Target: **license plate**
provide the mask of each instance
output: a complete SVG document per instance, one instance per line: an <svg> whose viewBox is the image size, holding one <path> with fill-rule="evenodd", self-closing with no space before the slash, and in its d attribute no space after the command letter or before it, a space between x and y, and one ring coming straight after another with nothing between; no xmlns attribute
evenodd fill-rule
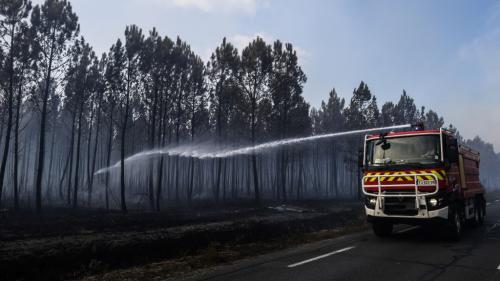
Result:
<svg viewBox="0 0 500 281"><path fill-rule="evenodd" d="M420 180L422 181L418 181L418 185L423 186L427 186L436 185L436 181L434 180Z"/></svg>

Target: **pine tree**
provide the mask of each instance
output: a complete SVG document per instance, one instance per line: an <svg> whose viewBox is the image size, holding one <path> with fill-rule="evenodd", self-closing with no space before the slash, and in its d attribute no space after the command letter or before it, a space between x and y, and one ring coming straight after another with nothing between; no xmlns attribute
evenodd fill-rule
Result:
<svg viewBox="0 0 500 281"><path fill-rule="evenodd" d="M240 129L247 127L246 124L237 124L244 118L237 118L242 116L241 112L244 110L246 101L243 97L237 80L239 76L241 61L237 49L224 38L221 44L212 55L207 65L207 74L208 88L210 96L210 106L211 124L213 128L217 145L221 146L223 141L237 141L240 136ZM221 187L222 165L223 159L216 159L216 180L213 187L213 193L216 201L218 201Z"/></svg>
<svg viewBox="0 0 500 281"><path fill-rule="evenodd" d="M274 43L272 52L273 60L272 70L270 80L270 95L272 106L270 116L269 133L276 138L283 139L299 134L304 133L304 126L310 126L304 119L309 120L309 107L305 102L302 96L303 85L307 79L301 68L298 64L298 58L296 52L291 44L285 44L284 49L282 42L278 40ZM284 201L287 201L286 180L286 174L288 163L288 155L287 148L282 148L277 156L277 173L280 178L278 190L280 190Z"/></svg>
<svg viewBox="0 0 500 281"><path fill-rule="evenodd" d="M120 204L122 213L127 213L126 199L125 166L125 161L127 134L130 120L133 116L133 109L132 105L136 97L138 70L140 53L144 39L141 29L134 25L132 25L127 27L125 31L124 62L124 73L125 83L123 91L119 92L120 128Z"/></svg>
<svg viewBox="0 0 500 281"><path fill-rule="evenodd" d="M278 40L273 44L273 66L270 81L270 89L272 105L272 133L277 137L282 139L297 135L306 131L302 126L307 126L307 124L291 122L296 116L299 122L300 120L297 115L301 113L304 114L304 109L306 109L304 118L309 119L308 107L302 95L303 86L307 80L306 76L298 64L298 59L297 54L290 42L284 45Z"/></svg>
<svg viewBox="0 0 500 281"><path fill-rule="evenodd" d="M367 115L369 106L373 104L372 95L368 85L361 81L360 85L353 91L353 95L350 102L349 106L345 112L347 128L354 129L366 128L370 123L372 116Z"/></svg>
<svg viewBox="0 0 500 281"><path fill-rule="evenodd" d="M343 130L346 122L344 118L345 103L344 99L339 97L335 89L332 89L329 94L329 98L326 104L323 100L319 113L320 117L320 122L318 130L322 133L328 133L337 132Z"/></svg>
<svg viewBox="0 0 500 281"><path fill-rule="evenodd" d="M435 111L431 110L429 110L424 116L424 125L426 129L439 129L443 127L444 125L444 121L443 117L440 117Z"/></svg>
<svg viewBox="0 0 500 281"><path fill-rule="evenodd" d="M418 120L418 111L416 106L414 102L414 99L407 95L406 91L404 89L400 99L394 108L394 120L395 124L415 124Z"/></svg>
<svg viewBox="0 0 500 281"><path fill-rule="evenodd" d="M95 92L100 74L99 69L98 61L90 45L82 38L76 41L71 51L72 55L72 62L67 74L68 79L66 87L70 87L66 91L67 99L74 104L74 115L76 116L77 128L76 160L75 165L75 172L73 194L73 208L77 208L78 204L78 197L80 178L80 166L82 161L81 152L81 148L83 129L85 127L85 119L87 112L91 106L89 103L91 97Z"/></svg>
<svg viewBox="0 0 500 281"><path fill-rule="evenodd" d="M210 113L212 117L211 124L214 128L216 138L219 143L228 138L230 131L230 126L235 120L236 111L243 111L245 107L246 101L242 95L240 88L238 86L238 80L241 61L236 48L224 38L222 44L218 47L212 55L207 65L207 72L208 88L210 96ZM233 134L233 137L239 133ZM236 139L231 140L236 141Z"/></svg>
<svg viewBox="0 0 500 281"><path fill-rule="evenodd" d="M386 102L382 107L380 117L380 124L383 126L390 126L395 124L395 118L394 113L395 115L394 108L394 104L391 102Z"/></svg>
<svg viewBox="0 0 500 281"><path fill-rule="evenodd" d="M257 132L258 128L259 106L261 109L260 116L264 116L266 106L261 106L261 102L264 100L268 90L267 86L269 81L272 69L272 54L271 47L265 43L262 38L258 37L248 45L242 52L242 70L239 78L239 82L242 87L244 93L249 102L250 107L249 111L251 136L250 139L253 146L258 140ZM254 152L251 156L253 176L255 203L260 203L260 197L259 180L257 166L257 158Z"/></svg>
<svg viewBox="0 0 500 281"><path fill-rule="evenodd" d="M4 144L0 167L0 204L1 204L9 149L10 149L11 138L14 114L14 93L16 86L15 84L21 80L22 73L19 73L23 65L22 60L23 50L21 46L23 45L22 41L27 29L27 24L26 20L31 9L31 2L28 0L0 0L0 31L2 42L2 46L5 52L2 65L0 65L2 73L2 81L0 85L5 93L7 93L6 97L7 115L7 124ZM15 191L17 197L17 189Z"/></svg>
<svg viewBox="0 0 500 281"><path fill-rule="evenodd" d="M35 188L36 208L37 212L41 213L42 203L42 187L45 159L45 141L48 111L47 106L52 85L55 76L54 71L60 70L65 58L68 45L66 44L75 39L79 32L78 17L73 13L71 4L66 0L47 0L41 7L35 6L31 15L31 25L33 34L36 36L34 49L38 52L38 68L43 77L43 89L41 89L41 96L36 98L41 107L38 151Z"/></svg>

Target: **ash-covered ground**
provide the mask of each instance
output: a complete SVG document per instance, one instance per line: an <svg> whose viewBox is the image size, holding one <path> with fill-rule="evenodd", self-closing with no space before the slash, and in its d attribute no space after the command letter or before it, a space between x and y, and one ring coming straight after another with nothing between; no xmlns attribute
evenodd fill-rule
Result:
<svg viewBox="0 0 500 281"><path fill-rule="evenodd" d="M195 270L212 266L314 240L327 238L365 227L361 203L352 201L316 201L293 202L285 205L278 203L268 203L256 208L249 202L237 202L219 207L199 203L195 206L164 209L161 213L131 213L127 215L87 210L48 210L41 216L28 213L17 213L1 212L0 217L0 280L150 280L170 278Z"/></svg>

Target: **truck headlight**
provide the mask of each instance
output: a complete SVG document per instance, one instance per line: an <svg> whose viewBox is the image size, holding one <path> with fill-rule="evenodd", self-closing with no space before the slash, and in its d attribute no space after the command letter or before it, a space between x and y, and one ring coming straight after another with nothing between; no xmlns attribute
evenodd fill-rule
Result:
<svg viewBox="0 0 500 281"><path fill-rule="evenodd" d="M435 198L433 198L429 200L429 204L433 207L436 207L438 204L438 200Z"/></svg>
<svg viewBox="0 0 500 281"><path fill-rule="evenodd" d="M376 197L368 196L366 197L365 198L365 206L370 209L374 209L377 201Z"/></svg>

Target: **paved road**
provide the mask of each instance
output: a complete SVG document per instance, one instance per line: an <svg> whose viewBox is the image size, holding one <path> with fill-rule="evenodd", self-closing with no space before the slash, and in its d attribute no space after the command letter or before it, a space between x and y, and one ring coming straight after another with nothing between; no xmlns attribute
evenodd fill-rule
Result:
<svg viewBox="0 0 500 281"><path fill-rule="evenodd" d="M271 254L239 262L233 265L220 267L186 280L225 280L229 281L244 280L254 281L269 280L353 280L358 281L367 280L382 281L395 280L399 281L410 280L444 280L457 281L500 280L500 198L490 198L487 208L488 216L484 227L467 230L461 242L451 242L431 229L402 227L395 235L387 239L376 238L371 232L365 232L310 244L294 249Z"/></svg>

